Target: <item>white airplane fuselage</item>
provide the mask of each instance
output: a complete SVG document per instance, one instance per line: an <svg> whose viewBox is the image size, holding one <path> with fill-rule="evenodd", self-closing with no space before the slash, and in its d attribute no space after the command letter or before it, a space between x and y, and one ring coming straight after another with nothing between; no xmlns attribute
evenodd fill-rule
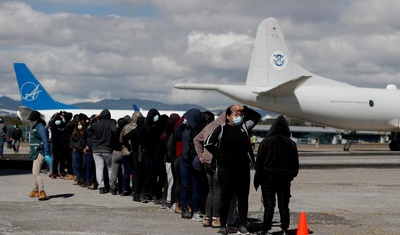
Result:
<svg viewBox="0 0 400 235"><path fill-rule="evenodd" d="M176 84L175 88L187 90L202 90L217 91L238 102L295 118L313 122L322 125L350 131L367 131L400 132L400 92L393 84L387 89L379 89L358 87L314 74L301 67L291 57L277 19L273 18L266 18L259 25L245 85L209 84L185 83Z"/></svg>

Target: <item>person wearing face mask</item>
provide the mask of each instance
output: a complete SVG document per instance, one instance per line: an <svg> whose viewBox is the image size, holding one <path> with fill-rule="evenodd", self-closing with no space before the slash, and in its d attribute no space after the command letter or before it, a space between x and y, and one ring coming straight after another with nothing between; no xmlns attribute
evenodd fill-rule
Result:
<svg viewBox="0 0 400 235"><path fill-rule="evenodd" d="M14 128L11 134L12 143L12 147L14 151L14 154L18 154L19 150L20 142L22 136L22 132L19 127L18 124L14 124Z"/></svg>
<svg viewBox="0 0 400 235"><path fill-rule="evenodd" d="M83 140L84 134L85 134L86 124L85 120L79 120L76 124L70 139L70 147L72 151L72 156L73 170L75 177L73 185L81 185L86 183L85 179L83 176L82 166L83 158L83 151L85 147Z"/></svg>
<svg viewBox="0 0 400 235"><path fill-rule="evenodd" d="M70 141L70 135L72 134L73 128L66 124L72 119L72 113L62 111L55 114L49 122L49 125L51 133L51 141L54 161L53 162L53 170L50 176L53 180L59 177L66 180L72 180L76 177L73 174L72 163L72 159L71 152L69 147ZM65 171L67 168L67 172Z"/></svg>
<svg viewBox="0 0 400 235"><path fill-rule="evenodd" d="M153 171L154 167L154 163L156 151L163 128L166 122L161 116L157 109L153 108L149 110L147 115L145 119L145 124L141 126L139 132L140 132L142 152L143 157L142 164L142 172L144 172L144 178L139 178L140 182L139 185L141 186L140 195L140 199L142 203L146 203L152 200L154 195L150 194L155 191L155 185L152 185L154 172Z"/></svg>
<svg viewBox="0 0 400 235"><path fill-rule="evenodd" d="M220 228L217 234L228 234L227 223L227 219L231 200L236 192L239 216L239 221L238 234L249 234L246 227L248 208L248 199L250 187L250 164L254 165L254 160L252 156L249 152L251 148L249 136L249 133L258 122L261 117L260 114L246 106L233 105L227 108L225 123L216 127L206 140L204 146L213 156L217 158L218 166L217 165L218 178L221 190L220 217Z"/></svg>
<svg viewBox="0 0 400 235"><path fill-rule="evenodd" d="M30 141L30 148L29 157L33 160L32 171L33 176L35 181L33 190L27 195L30 197L35 197L41 200L48 200L47 196L44 190L44 186L43 181L40 175L41 168L45 161L50 165L52 160L50 156L50 148L48 140L48 133L45 127L46 123L41 117L40 113L37 111L32 111L28 119L30 122L31 129L29 143Z"/></svg>
<svg viewBox="0 0 400 235"><path fill-rule="evenodd" d="M6 125L4 122L2 117L0 115L0 158L4 157L3 156L3 149L4 141L6 140L6 136L7 132Z"/></svg>

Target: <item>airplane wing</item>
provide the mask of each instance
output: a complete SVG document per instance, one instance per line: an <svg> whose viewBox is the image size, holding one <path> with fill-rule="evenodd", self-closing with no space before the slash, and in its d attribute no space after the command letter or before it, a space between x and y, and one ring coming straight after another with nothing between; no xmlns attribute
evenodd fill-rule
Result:
<svg viewBox="0 0 400 235"><path fill-rule="evenodd" d="M253 93L255 93L270 96L286 96L292 94L299 84L300 84L308 79L312 77L313 76L302 76L288 81L279 85L278 86L268 90L262 91L257 91Z"/></svg>

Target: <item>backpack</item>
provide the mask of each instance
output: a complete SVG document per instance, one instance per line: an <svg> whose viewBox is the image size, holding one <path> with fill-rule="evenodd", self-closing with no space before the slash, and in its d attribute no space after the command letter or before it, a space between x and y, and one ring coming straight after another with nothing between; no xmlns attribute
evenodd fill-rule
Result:
<svg viewBox="0 0 400 235"><path fill-rule="evenodd" d="M42 126L43 127L44 127L42 123L38 123L30 132L30 141L29 139L30 145L30 150L29 155L30 159L35 160L38 156L39 152L44 150L44 144L38 132L37 131L38 127Z"/></svg>

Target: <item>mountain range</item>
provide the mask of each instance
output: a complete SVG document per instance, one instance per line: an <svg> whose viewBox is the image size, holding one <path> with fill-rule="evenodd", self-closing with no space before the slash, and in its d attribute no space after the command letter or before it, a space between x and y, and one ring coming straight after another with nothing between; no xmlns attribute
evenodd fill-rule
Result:
<svg viewBox="0 0 400 235"><path fill-rule="evenodd" d="M207 109L201 106L194 104L167 104L155 101L144 99L106 99L96 102L86 102L70 104L78 108L85 109L122 109L133 110L133 104L142 109L147 110L154 108L158 110L171 110L184 111L188 110L192 108L197 108L202 111L208 110ZM17 111L18 107L22 105L21 101L17 101L3 95L0 99L0 109L14 110ZM256 110L263 116L274 113L263 110ZM209 110L217 114L225 110Z"/></svg>

